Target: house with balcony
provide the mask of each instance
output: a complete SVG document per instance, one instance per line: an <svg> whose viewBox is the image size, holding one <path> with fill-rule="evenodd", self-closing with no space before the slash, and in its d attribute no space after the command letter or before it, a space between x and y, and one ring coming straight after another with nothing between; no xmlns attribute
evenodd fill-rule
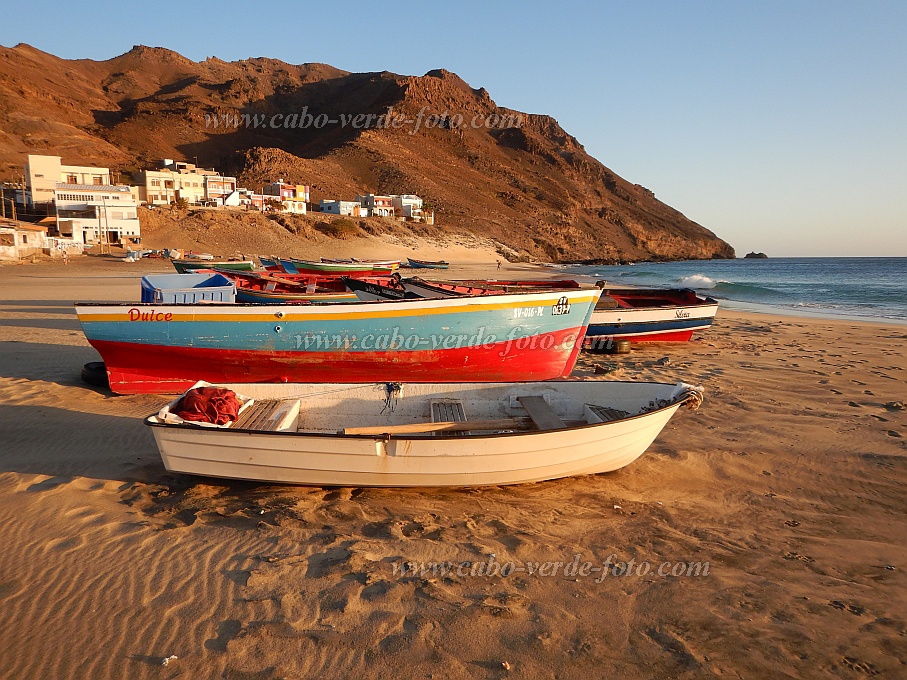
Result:
<svg viewBox="0 0 907 680"><path fill-rule="evenodd" d="M199 168L193 164L175 161L171 159L163 159L158 170L142 170L134 174L133 178L138 187L140 202L147 205L169 205L182 197L193 205L202 205L206 199L206 191L205 178L217 174L215 170Z"/></svg>
<svg viewBox="0 0 907 680"><path fill-rule="evenodd" d="M25 181L25 202L28 207L34 209L36 205L50 207L54 199L54 192L58 183L77 185L108 186L112 184L110 169L100 167L63 165L61 156L28 155L24 169Z"/></svg>
<svg viewBox="0 0 907 680"><path fill-rule="evenodd" d="M73 184L58 182L54 188L53 199L56 215L56 230L61 236L85 245L138 242L141 234L137 213L138 201L129 186L115 185Z"/></svg>
<svg viewBox="0 0 907 680"><path fill-rule="evenodd" d="M425 212L423 209L423 199L415 195L391 195L392 204L395 210L395 216L411 220L422 221L432 225L434 222L434 211Z"/></svg>
<svg viewBox="0 0 907 680"><path fill-rule="evenodd" d="M286 183L281 179L266 185L262 189L262 194L274 200L278 200L284 207L284 211L298 214L306 214L307 211L306 206L309 199L309 185L294 185Z"/></svg>
<svg viewBox="0 0 907 680"><path fill-rule="evenodd" d="M394 217L394 208L391 196L369 194L357 196L357 200L364 212L364 216L371 217L375 216L382 217Z"/></svg>
<svg viewBox="0 0 907 680"><path fill-rule="evenodd" d="M206 175L204 180L205 184L205 200L209 205L220 206L238 206L241 204L240 199L240 194L237 189L237 181L235 177L225 176L216 174Z"/></svg>

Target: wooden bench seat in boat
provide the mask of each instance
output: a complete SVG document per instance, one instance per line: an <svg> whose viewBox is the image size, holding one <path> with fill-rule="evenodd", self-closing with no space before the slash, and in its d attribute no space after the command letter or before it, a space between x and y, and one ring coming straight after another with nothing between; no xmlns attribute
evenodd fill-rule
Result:
<svg viewBox="0 0 907 680"><path fill-rule="evenodd" d="M567 427L563 420L554 412L542 396L521 396L517 399L525 409L533 422L539 430L544 430L561 429Z"/></svg>
<svg viewBox="0 0 907 680"><path fill-rule="evenodd" d="M240 414L231 428L236 429L245 429L263 431L276 431L295 430L300 408L300 400L256 400Z"/></svg>
<svg viewBox="0 0 907 680"><path fill-rule="evenodd" d="M628 412L597 405L585 404L584 410L588 423L608 422L629 417L631 414Z"/></svg>
<svg viewBox="0 0 907 680"><path fill-rule="evenodd" d="M462 401L455 399L445 399L443 400L431 400L430 403L432 423L440 423L463 422L467 420ZM450 433L454 436L469 436L466 431ZM441 433L434 432L435 436Z"/></svg>

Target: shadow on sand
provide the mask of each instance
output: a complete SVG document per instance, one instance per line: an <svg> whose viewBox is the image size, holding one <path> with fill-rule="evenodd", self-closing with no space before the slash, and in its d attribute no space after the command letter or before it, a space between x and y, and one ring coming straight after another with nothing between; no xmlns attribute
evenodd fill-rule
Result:
<svg viewBox="0 0 907 680"><path fill-rule="evenodd" d="M0 346L0 377L4 378L45 381L67 386L77 386L100 391L103 395L111 392L92 387L81 381L81 370L85 363L100 360L100 356L95 349L90 346L46 344L29 342L9 341L1 341Z"/></svg>

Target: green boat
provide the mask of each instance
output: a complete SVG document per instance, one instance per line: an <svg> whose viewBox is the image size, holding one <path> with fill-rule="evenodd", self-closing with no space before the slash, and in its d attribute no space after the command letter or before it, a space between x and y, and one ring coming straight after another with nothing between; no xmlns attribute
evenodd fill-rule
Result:
<svg viewBox="0 0 907 680"><path fill-rule="evenodd" d="M200 269L209 269L213 268L228 269L239 271L255 271L255 266L254 262L250 260L240 261L210 261L198 259L173 259L172 263L178 273L190 273L195 270Z"/></svg>

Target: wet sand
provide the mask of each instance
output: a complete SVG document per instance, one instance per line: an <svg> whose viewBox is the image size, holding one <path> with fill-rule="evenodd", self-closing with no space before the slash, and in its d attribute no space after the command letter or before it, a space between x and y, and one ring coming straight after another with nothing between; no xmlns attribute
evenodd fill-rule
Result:
<svg viewBox="0 0 907 680"><path fill-rule="evenodd" d="M885 404L907 401L907 327L721 311L714 327L690 343L642 345L626 356L584 354L575 374L592 376L597 363L604 379L682 381L704 385L707 400L698 412L680 411L642 459L615 473L527 485L473 490L300 488L202 479L166 473L143 417L166 401L158 395L116 397L80 382L80 366L99 357L83 338L71 302L138 299L141 273L171 271L169 264L81 258L68 265L0 266L0 678L139 678L468 677L491 678L684 677L900 677L907 673L907 414ZM450 277L525 276L532 268L513 265L498 273L491 264L450 270ZM478 574L491 564L512 565L508 576ZM432 572L428 562L447 563L448 573Z"/></svg>

